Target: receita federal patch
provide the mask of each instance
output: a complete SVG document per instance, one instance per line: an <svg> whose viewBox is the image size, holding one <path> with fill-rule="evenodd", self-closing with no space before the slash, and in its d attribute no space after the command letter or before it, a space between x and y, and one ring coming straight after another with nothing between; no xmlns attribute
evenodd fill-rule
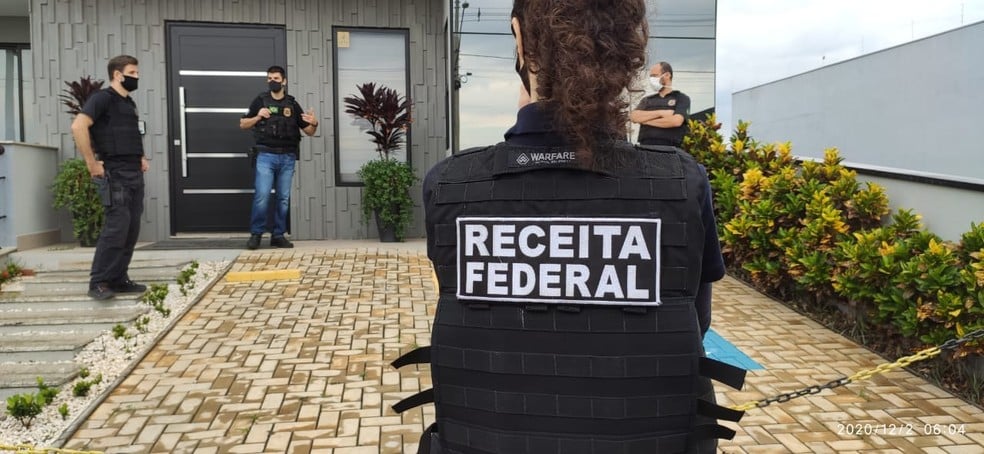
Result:
<svg viewBox="0 0 984 454"><path fill-rule="evenodd" d="M660 305L660 253L661 219L627 218L507 217L459 217L457 221L458 286L457 296L459 300L548 303L557 304Z"/></svg>

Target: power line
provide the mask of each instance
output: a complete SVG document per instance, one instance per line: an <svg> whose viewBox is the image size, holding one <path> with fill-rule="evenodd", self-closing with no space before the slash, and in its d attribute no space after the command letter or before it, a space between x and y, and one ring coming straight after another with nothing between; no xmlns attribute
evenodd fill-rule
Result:
<svg viewBox="0 0 984 454"><path fill-rule="evenodd" d="M499 59L508 60L513 60L516 58L514 57L506 57L489 55L477 54L465 53L461 53L458 55L465 56L485 58Z"/></svg>

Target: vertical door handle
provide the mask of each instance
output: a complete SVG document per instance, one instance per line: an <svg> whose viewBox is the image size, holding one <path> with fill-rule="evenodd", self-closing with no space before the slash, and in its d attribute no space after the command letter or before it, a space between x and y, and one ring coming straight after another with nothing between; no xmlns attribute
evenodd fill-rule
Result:
<svg viewBox="0 0 984 454"><path fill-rule="evenodd" d="M179 115L180 135L181 157L182 177L187 177L187 150L188 146L187 139L186 112L185 91L185 87L181 86L179 88Z"/></svg>

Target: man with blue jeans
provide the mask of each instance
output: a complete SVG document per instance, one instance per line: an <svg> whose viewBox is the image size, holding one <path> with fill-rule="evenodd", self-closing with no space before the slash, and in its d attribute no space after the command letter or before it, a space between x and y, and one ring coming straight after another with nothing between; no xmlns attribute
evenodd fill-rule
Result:
<svg viewBox="0 0 984 454"><path fill-rule="evenodd" d="M279 66L271 66L267 71L268 91L263 92L254 99L247 113L240 121L241 130L253 129L256 142L253 152L255 163L254 199L251 212L250 231L251 235L247 243L247 249L258 249L266 227L272 188L276 191L275 199L274 222L270 243L272 247L290 248L294 245L285 237L292 177L299 154L300 130L309 136L315 135L318 124L313 111L304 111L295 99L286 93L286 83L285 70Z"/></svg>

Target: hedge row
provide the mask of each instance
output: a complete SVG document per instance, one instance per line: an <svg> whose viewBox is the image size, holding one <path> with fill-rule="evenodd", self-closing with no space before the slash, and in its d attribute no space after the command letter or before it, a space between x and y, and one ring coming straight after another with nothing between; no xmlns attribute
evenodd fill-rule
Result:
<svg viewBox="0 0 984 454"><path fill-rule="evenodd" d="M724 143L713 117L704 122L692 121L684 145L707 169L714 193L719 233L726 260L732 268L739 267L752 283L778 296L818 306L836 306L855 315L857 322L887 328L932 345L984 328L984 223L971 225L958 243L946 241L923 227L919 216L908 209L890 213L884 188L872 183L859 184L856 173L844 167L836 149L826 149L823 162L798 161L792 156L790 144L760 144L748 135L748 123L740 122L728 144ZM956 354L984 353L984 342L965 344Z"/></svg>

